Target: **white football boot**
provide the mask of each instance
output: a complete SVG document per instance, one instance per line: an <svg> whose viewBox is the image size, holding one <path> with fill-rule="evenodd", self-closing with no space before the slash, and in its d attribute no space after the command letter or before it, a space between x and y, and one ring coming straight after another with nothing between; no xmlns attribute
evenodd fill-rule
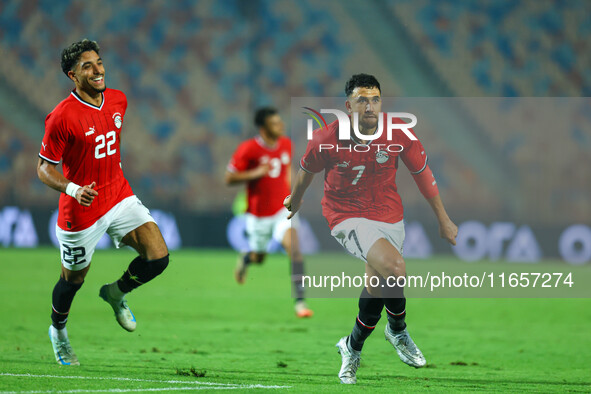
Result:
<svg viewBox="0 0 591 394"><path fill-rule="evenodd" d="M342 365L340 370L338 376L343 384L356 384L357 380L356 377L356 373L359 366L361 357L360 358L361 352L360 351L356 351L352 349L348 346L348 338L347 336L340 339L336 346L338 349L338 353L340 353L342 358Z"/></svg>
<svg viewBox="0 0 591 394"><path fill-rule="evenodd" d="M49 336L51 341L55 356L57 362L61 365L80 365L80 364L75 353L74 353L69 341L67 332L66 327L60 330L56 329L53 325L50 325L49 330Z"/></svg>
<svg viewBox="0 0 591 394"><path fill-rule="evenodd" d="M103 285L100 289L99 296L105 301L111 305L115 314L116 319L122 328L130 332L134 331L136 328L136 320L132 312L128 306L123 294L119 289L116 282Z"/></svg>
<svg viewBox="0 0 591 394"><path fill-rule="evenodd" d="M389 324L386 324L385 334L385 338L396 350L401 360L405 363L416 368L420 368L426 366L426 361L422 353L411 338L406 329L396 334L391 330Z"/></svg>

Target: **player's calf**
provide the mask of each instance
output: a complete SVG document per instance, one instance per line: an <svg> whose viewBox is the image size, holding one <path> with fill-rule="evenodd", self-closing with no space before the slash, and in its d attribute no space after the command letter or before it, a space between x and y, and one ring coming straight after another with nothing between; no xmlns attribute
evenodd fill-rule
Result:
<svg viewBox="0 0 591 394"><path fill-rule="evenodd" d="M388 324L393 332L400 332L406 328L405 318L406 316L406 299L404 295L404 288L397 286L388 286L386 281L382 280L382 291L384 304L387 312Z"/></svg>
<svg viewBox="0 0 591 394"><path fill-rule="evenodd" d="M146 260L139 256L134 259L130 264L128 268L117 282L119 289L124 293L128 293L134 289L150 281L163 272L169 264L169 254L161 258L153 260Z"/></svg>
<svg viewBox="0 0 591 394"><path fill-rule="evenodd" d="M60 278L54 287L52 295L52 312L51 314L52 326L57 329L61 329L65 328L69 313L70 308L74 297L76 293L81 287L83 283L75 283L68 281L61 277Z"/></svg>
<svg viewBox="0 0 591 394"><path fill-rule="evenodd" d="M384 304L382 298L372 296L365 287L359 297L359 313L357 317L352 331L349 337L350 344L353 350L361 351L365 341L371 334L380 319Z"/></svg>

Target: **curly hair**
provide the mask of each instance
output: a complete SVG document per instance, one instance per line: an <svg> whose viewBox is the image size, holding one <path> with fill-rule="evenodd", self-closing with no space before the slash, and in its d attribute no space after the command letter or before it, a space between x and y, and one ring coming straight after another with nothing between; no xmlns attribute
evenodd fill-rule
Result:
<svg viewBox="0 0 591 394"><path fill-rule="evenodd" d="M345 89L346 96L349 97L352 93L355 88L360 87L368 88L372 88L377 87L381 94L381 90L380 85L376 78L372 75L362 73L360 74L355 74L346 82Z"/></svg>
<svg viewBox="0 0 591 394"><path fill-rule="evenodd" d="M100 48L96 41L93 41L86 39L81 40L81 41L73 43L62 51L61 56L61 67L64 73L64 74L68 75L68 72L72 70L77 62L78 62L82 53L88 51L94 51L99 55Z"/></svg>

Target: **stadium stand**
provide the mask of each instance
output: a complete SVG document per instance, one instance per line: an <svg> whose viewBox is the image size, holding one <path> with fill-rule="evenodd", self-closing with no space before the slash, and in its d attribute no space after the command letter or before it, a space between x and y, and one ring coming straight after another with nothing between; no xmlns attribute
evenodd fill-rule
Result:
<svg viewBox="0 0 591 394"><path fill-rule="evenodd" d="M591 94L591 77L589 57L590 42L583 39L591 28L589 17L591 7L588 2L572 0L563 2L541 1L469 1L465 2L417 0L387 2L391 15L404 25L415 46L446 85L453 96L491 96L496 97L564 96L585 97ZM470 100L465 100L466 112L475 118L479 127L474 130L485 140L501 162L508 162L517 176L522 197L515 209L528 218L544 223L573 220L590 215L585 195L591 193L591 183L580 166L591 150L591 125L577 106L586 104L580 101L566 102L558 109L548 102L545 109L532 108L533 102L514 100L499 103L498 111L484 110L482 103L470 107ZM555 139L561 143L550 143L549 139Z"/></svg>
<svg viewBox="0 0 591 394"><path fill-rule="evenodd" d="M41 190L34 171L35 156L43 133L43 117L68 94L72 84L59 71L59 53L62 47L85 36L100 42L107 69L107 85L125 91L129 101L123 144L123 167L136 192L151 205L194 211L228 211L233 197L221 180L230 153L244 137L255 133L251 124L252 111L257 105L272 104L280 108L288 125L291 96L342 96L343 83L352 73L369 72L379 76L385 95L411 95L401 79L362 38L364 26L355 24L355 15L327 0L291 2L286 0L142 2L138 0L110 1L81 5L74 1L45 1L23 2L12 0L0 3L0 50L4 55L0 67L0 80L16 95L25 99L37 129L25 126L8 111L0 112L0 167L0 204L55 205L55 195L39 192L33 202L27 193ZM400 24L431 67L430 74L450 89L440 93L460 96L467 92L482 96L588 95L591 91L588 42L583 42L576 33L591 28L584 11L589 7L582 1L566 1L554 16L549 8L554 2L518 2L503 1L465 2L403 1L385 3L394 21L407 21ZM511 202L494 192L496 186L479 177L466 156L456 149L429 124L420 130L451 212L462 212L468 217L486 205L485 217L509 215L539 192L540 178L532 176L533 168L541 174L572 174L580 179L580 188L571 194L559 181L548 184L543 192L552 195L553 204L570 203L567 216L571 219L588 212L583 200L591 191L584 172L570 158L589 155L589 119L580 116L580 127L570 131L567 154L550 163L527 151L537 150L535 135L517 134L486 128L487 120L475 117L476 131L499 161L509 160L519 184L528 185L520 190L520 203ZM415 186L404 187L403 196L407 209L422 211L425 207ZM506 26L502 33L488 27L492 22ZM547 207L548 221L559 214ZM386 27L377 23L372 29L387 31ZM18 188L7 187L17 179Z"/></svg>

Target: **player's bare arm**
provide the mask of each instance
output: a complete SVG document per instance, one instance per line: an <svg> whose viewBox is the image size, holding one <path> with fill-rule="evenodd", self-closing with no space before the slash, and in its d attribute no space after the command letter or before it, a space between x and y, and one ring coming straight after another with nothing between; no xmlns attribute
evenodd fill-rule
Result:
<svg viewBox="0 0 591 394"><path fill-rule="evenodd" d="M440 237L448 241L451 245L456 245L456 241L455 239L458 233L458 228L452 221L447 214L440 196L438 193L437 195L427 200L431 206L436 216L439 223L439 231Z"/></svg>
<svg viewBox="0 0 591 394"><path fill-rule="evenodd" d="M264 163L255 168L249 170L236 172L226 171L225 176L225 183L228 185L235 185L255 180L264 177L270 171L270 167L269 163Z"/></svg>
<svg viewBox="0 0 591 394"><path fill-rule="evenodd" d="M446 240L452 245L456 245L455 239L458 233L458 228L451 220L447 214L440 196L436 181L429 166L425 164L424 168L417 172L411 174L421 193L429 203L439 223L439 229L440 237Z"/></svg>
<svg viewBox="0 0 591 394"><path fill-rule="evenodd" d="M300 169L297 174L294 181L293 185L292 194L286 197L284 201L284 205L290 212L288 219L291 219L298 211L301 205L303 196L305 192L311 183L314 177L314 174L304 171Z"/></svg>
<svg viewBox="0 0 591 394"><path fill-rule="evenodd" d="M57 165L40 158L38 160L37 173L40 180L48 186L62 193L66 193L68 185L70 181L64 177L62 173L57 170ZM94 199L99 193L94 189L97 183L93 182L92 184L79 187L75 194L78 203L86 207L90 206Z"/></svg>

